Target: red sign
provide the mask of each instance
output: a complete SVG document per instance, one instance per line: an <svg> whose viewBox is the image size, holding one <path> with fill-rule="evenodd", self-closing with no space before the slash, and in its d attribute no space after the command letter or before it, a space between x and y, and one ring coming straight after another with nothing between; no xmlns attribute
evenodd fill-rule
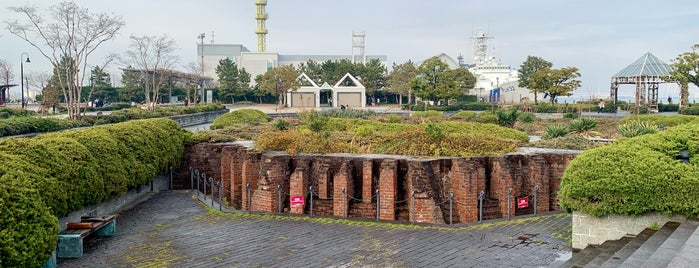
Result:
<svg viewBox="0 0 699 268"><path fill-rule="evenodd" d="M517 198L517 204L518 208L527 208L528 206L528 197L524 197L522 198Z"/></svg>
<svg viewBox="0 0 699 268"><path fill-rule="evenodd" d="M297 205L303 206L304 204L304 196L291 196L290 199L291 205L294 206L299 206Z"/></svg>

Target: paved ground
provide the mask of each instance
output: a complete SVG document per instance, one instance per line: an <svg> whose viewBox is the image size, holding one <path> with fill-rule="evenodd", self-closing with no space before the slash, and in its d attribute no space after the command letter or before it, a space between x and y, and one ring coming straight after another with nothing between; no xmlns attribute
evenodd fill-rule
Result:
<svg viewBox="0 0 699 268"><path fill-rule="evenodd" d="M88 237L85 247L86 253L82 258L59 260L59 267L358 267L530 267L547 266L570 250L566 242L556 237L570 237L571 219L567 214L551 214L544 216L486 223L453 229L345 221L323 218L304 218L206 212L205 206L185 191L156 193L148 200L118 215L117 236L110 238Z"/></svg>

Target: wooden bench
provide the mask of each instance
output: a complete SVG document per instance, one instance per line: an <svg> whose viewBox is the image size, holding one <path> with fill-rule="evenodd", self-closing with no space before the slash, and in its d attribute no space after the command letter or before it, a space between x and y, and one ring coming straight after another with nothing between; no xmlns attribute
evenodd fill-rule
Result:
<svg viewBox="0 0 699 268"><path fill-rule="evenodd" d="M68 223L67 229L59 233L57 257L60 258L80 258L83 254L83 239L94 233L99 236L114 236L116 232L116 215L109 215L107 216L98 216L82 217L80 223Z"/></svg>

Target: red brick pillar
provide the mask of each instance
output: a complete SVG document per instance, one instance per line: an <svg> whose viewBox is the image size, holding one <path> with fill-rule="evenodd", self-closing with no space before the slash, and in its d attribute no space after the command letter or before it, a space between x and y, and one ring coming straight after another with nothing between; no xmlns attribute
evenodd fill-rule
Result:
<svg viewBox="0 0 699 268"><path fill-rule="evenodd" d="M248 206L248 193L247 184L250 184L250 197L257 187L257 183L259 179L260 165L260 154L251 152L245 156L242 166L242 175L241 186L243 190L241 199L242 203L242 209L245 210L249 209Z"/></svg>
<svg viewBox="0 0 699 268"><path fill-rule="evenodd" d="M459 217L459 222L469 222L478 221L478 195L480 191L485 190L486 167L488 159L487 157L473 157L468 159L460 158L454 160L452 168L452 191L454 195L454 208L455 212Z"/></svg>
<svg viewBox="0 0 699 268"><path fill-rule="evenodd" d="M222 183L221 188L223 192L224 197L230 201L232 201L232 193L231 189L232 187L231 183L232 179L232 163L237 148L233 146L226 146L222 148L221 159L221 167L220 178Z"/></svg>
<svg viewBox="0 0 699 268"><path fill-rule="evenodd" d="M244 185L242 181L243 173L243 164L245 157L246 159L247 151L244 147L237 147L232 156L231 162L231 166L230 193L230 201L233 206L237 208L242 208L242 195L244 195L246 190Z"/></svg>
<svg viewBox="0 0 699 268"><path fill-rule="evenodd" d="M307 197L308 187L308 180L306 180L305 171L299 168L297 168L292 174L290 178L290 196L300 196ZM304 214L304 205L299 205L295 206L291 205L290 213L295 214ZM310 202L310 200L305 200L305 202Z"/></svg>
<svg viewBox="0 0 699 268"><path fill-rule="evenodd" d="M362 187L362 203L368 204L372 202L372 198L373 194L372 190L373 170L373 161L369 159L363 161Z"/></svg>
<svg viewBox="0 0 699 268"><path fill-rule="evenodd" d="M380 199L380 205L379 212L381 220L395 220L396 212L395 200L397 193L397 160L393 159L386 159L381 162L379 183Z"/></svg>
<svg viewBox="0 0 699 268"><path fill-rule="evenodd" d="M333 184L333 215L340 217L347 217L349 209L349 199L353 194L353 178L351 173L352 169L350 162L344 162L341 167L339 172L335 176Z"/></svg>

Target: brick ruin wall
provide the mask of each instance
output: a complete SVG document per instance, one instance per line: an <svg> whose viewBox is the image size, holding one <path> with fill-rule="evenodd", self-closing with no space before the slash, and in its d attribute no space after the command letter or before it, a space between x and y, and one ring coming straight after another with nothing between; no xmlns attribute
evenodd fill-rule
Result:
<svg viewBox="0 0 699 268"><path fill-rule="evenodd" d="M378 215L381 220L440 224L449 223L451 202L452 223L479 221L479 192L483 192L483 219L532 214L536 202L537 212L560 211L556 195L565 166L579 153L575 151L540 151L524 153L513 153L502 156L482 156L467 158L421 158L391 155L311 154L290 155L284 152L259 152L242 143L201 143L187 149L183 166L175 172L174 187L182 189L196 188L197 181L196 174L190 175L189 166L222 184L223 198L236 209L276 213L280 211L293 214L310 214L312 209L313 215L373 219L377 218L377 203L379 207ZM528 197L529 207L517 209L516 199ZM291 196L304 196L304 204L291 206ZM204 182L200 179L199 188L204 188ZM214 188L214 194L218 195L218 189Z"/></svg>

